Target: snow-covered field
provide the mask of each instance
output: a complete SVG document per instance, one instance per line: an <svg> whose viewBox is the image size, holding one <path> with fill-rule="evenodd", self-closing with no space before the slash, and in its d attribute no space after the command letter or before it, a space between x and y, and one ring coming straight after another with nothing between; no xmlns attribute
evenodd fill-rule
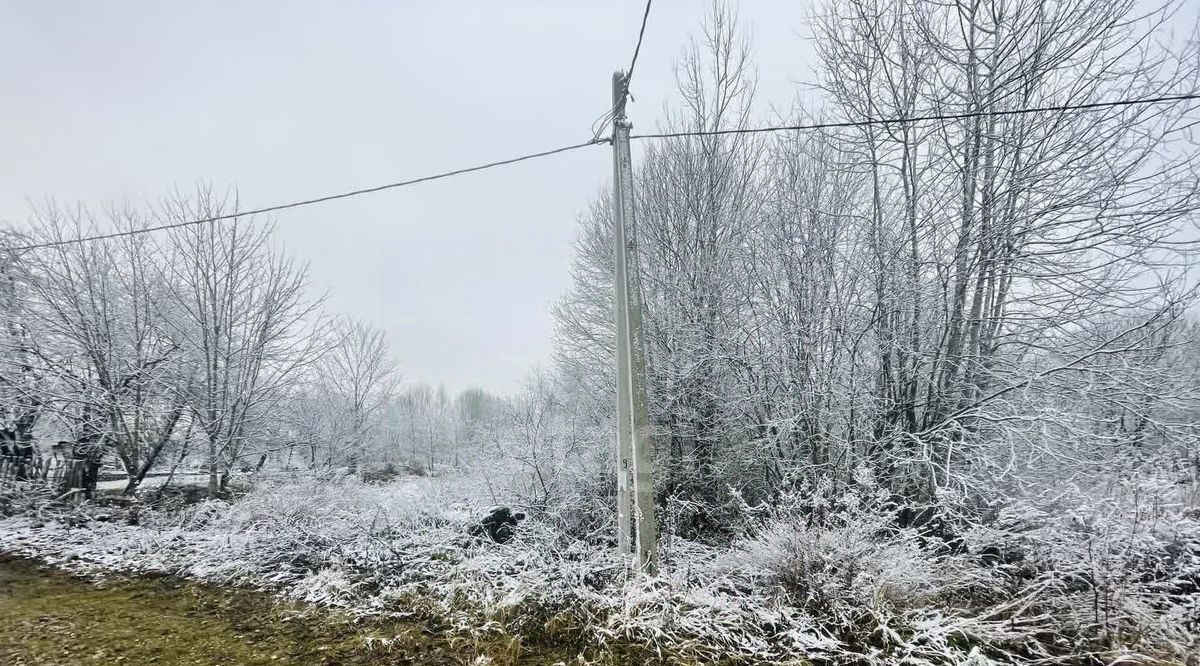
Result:
<svg viewBox="0 0 1200 666"><path fill-rule="evenodd" d="M884 539L866 511L855 521L822 529L778 525L724 550L675 539L664 544L664 573L654 579L631 575L603 542L573 539L536 520L525 522L513 543L500 545L468 536L484 499L462 484L434 479L408 479L377 487L342 478L266 482L236 502L211 501L173 511L141 510L137 526L114 516L80 526L24 514L0 521L0 551L35 558L81 573L163 573L212 582L266 588L285 598L339 607L357 613L396 613L428 618L465 637L568 641L586 652L638 650L701 662L727 658L747 663L792 663L798 657L861 663L1009 663L1022 660L1079 661L1095 644L1085 635L1094 598L1087 590L1071 591L1069 577L1060 571L1018 584L1000 568L980 566L970 555L932 555L914 535L902 531ZM1111 588L1125 598L1105 607L1144 622L1139 634L1122 637L1105 657L1151 655L1181 659L1197 645L1184 626L1195 621L1196 602L1164 606L1149 586ZM1066 561L1074 553L1064 548L1056 556ZM1057 644L1032 637L1053 636Z"/></svg>

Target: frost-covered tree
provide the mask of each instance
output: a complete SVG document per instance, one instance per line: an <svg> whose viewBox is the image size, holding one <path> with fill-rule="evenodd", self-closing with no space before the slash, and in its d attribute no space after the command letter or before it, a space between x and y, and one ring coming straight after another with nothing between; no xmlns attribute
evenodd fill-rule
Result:
<svg viewBox="0 0 1200 666"><path fill-rule="evenodd" d="M1193 408L1194 388L1168 365L1195 295L1186 260L1196 249L1197 160L1187 141L1194 102L998 115L982 112L1156 97L1196 90L1196 41L1165 49L1153 37L1175 5L1145 13L1126 0L1091 0L1054 4L1000 0L943 5L922 0L856 1L822 7L813 22L820 56L818 111L796 110L793 119L843 121L942 114L968 117L777 134L767 141L736 134L669 138L648 145L635 177L640 270L645 294L652 416L657 425L662 495L705 505L704 514L766 501L815 477L848 478L865 464L896 497L922 504L945 494L987 495L1003 484L1029 482L1083 456L1079 474L1109 466L1151 440L1179 455L1194 449L1194 433L1173 419ZM611 215L602 195L582 218L571 290L556 309L559 372L580 378L604 419L611 390ZM676 68L680 91L663 129L704 131L749 125L755 84L746 42L729 11L718 5Z"/></svg>
<svg viewBox="0 0 1200 666"><path fill-rule="evenodd" d="M41 402L53 406L57 419L80 441L97 441L109 445L124 467L128 478L126 494L134 491L170 441L185 414L186 390L192 373L182 363L181 345L167 324L170 313L169 296L154 240L141 233L99 243L65 243L44 248L30 263L34 271L28 283L29 313L38 331L30 349L36 354L47 379L41 385ZM51 202L34 213L31 237L44 242L62 241L92 233L103 223L121 230L137 230L148 223L133 209L113 209L99 219L86 207L65 208Z"/></svg>
<svg viewBox="0 0 1200 666"><path fill-rule="evenodd" d="M35 428L42 414L43 406L40 386L46 379L39 370L31 327L32 323L28 309L30 278L20 254L9 249L28 240L6 230L0 232L0 340L0 443L7 455L15 454L18 447L28 447L32 442Z"/></svg>
<svg viewBox="0 0 1200 666"><path fill-rule="evenodd" d="M179 315L172 320L172 331L195 374L187 392L188 405L205 440L210 494L216 494L238 461L255 449L255 439L287 394L290 382L319 357L325 338L313 330L324 325L318 303L307 299L305 268L271 244L271 225L256 219L236 217L228 220L183 227L173 230L168 238L171 298ZM192 197L180 195L163 202L159 215L166 222L207 219L236 211L236 204L202 188Z"/></svg>
<svg viewBox="0 0 1200 666"><path fill-rule="evenodd" d="M385 408L394 400L401 377L384 332L361 321L341 319L332 328L332 345L313 369L313 389L320 400L327 401L321 411L329 420L326 436L328 446L340 449L338 456L354 469L372 457L379 458L383 444Z"/></svg>

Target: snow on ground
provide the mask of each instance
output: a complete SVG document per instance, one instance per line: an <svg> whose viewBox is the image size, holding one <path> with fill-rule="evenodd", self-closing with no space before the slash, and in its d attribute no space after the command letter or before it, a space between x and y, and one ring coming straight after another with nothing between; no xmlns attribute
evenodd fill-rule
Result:
<svg viewBox="0 0 1200 666"><path fill-rule="evenodd" d="M1030 649L1029 636L1058 631L1070 621L1071 607L1086 602L1059 595L1044 603L1036 586L989 606L956 609L945 601L1003 587L995 572L949 556L934 560L910 534L881 540L868 522L811 534L794 528L771 529L753 541L722 551L676 538L663 544L664 571L655 579L632 575L608 545L571 538L536 520L525 521L513 543L501 545L472 538L467 531L492 498L459 480L407 479L384 485L366 485L350 477L327 480L299 478L264 482L236 502L209 501L172 511L143 509L135 526L117 516L80 526L34 514L0 520L0 551L39 559L79 573L163 573L211 582L264 588L286 598L343 608L355 613L388 613L428 618L464 637L566 638L592 650L646 649L701 663L733 658L750 663L794 663L796 656L876 664L1009 663L1016 650ZM785 599L776 593L783 576L798 576L807 600Z"/></svg>
<svg viewBox="0 0 1200 666"><path fill-rule="evenodd" d="M171 486L175 487L184 486L205 486L208 481L208 475L201 473L187 473L183 474L177 474L171 477ZM97 482L96 489L101 492L107 493L124 491L129 480L122 478ZM139 485L139 489L143 490L159 488L168 479L167 475L146 476Z"/></svg>
<svg viewBox="0 0 1200 666"><path fill-rule="evenodd" d="M837 642L799 629L811 625L792 609L749 598L734 599L687 583L701 576L701 565L712 558L708 550L695 546L687 568L676 568L656 581L632 577L610 549L564 539L536 521L527 521L512 544L485 543L468 535L468 528L491 499L439 479L409 479L379 487L342 479L332 483L312 481L267 483L236 502L208 501L174 514L144 511L139 526L115 521L90 523L83 527L25 516L0 520L0 551L37 558L85 575L108 572L165 573L222 584L244 585L272 590L287 598L335 606L362 613L402 613L435 617L464 635L544 635L549 625L562 626L567 634L595 646L626 644L667 645L701 660L732 653L769 661ZM759 628L764 616L776 621L792 617L787 635L769 640Z"/></svg>

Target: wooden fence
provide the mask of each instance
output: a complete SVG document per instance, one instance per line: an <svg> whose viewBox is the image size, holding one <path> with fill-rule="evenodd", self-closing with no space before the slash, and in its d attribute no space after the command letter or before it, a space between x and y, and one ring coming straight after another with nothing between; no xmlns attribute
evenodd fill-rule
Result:
<svg viewBox="0 0 1200 666"><path fill-rule="evenodd" d="M44 485L48 487L62 489L83 488L89 496L95 489L97 465L85 458L79 459L55 455L50 457L11 455L0 455L0 485L11 485L22 482Z"/></svg>

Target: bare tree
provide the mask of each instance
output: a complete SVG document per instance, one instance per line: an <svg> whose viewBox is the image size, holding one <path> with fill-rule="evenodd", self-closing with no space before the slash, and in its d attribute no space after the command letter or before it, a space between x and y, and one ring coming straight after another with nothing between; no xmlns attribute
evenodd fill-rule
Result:
<svg viewBox="0 0 1200 666"><path fill-rule="evenodd" d="M875 344L875 392L869 454L903 477L910 492L932 493L959 464L969 464L974 430L995 389L1037 372L1045 348L1073 345L1081 326L1136 309L1174 307L1175 300L1158 298L1163 270L1191 248L1177 232L1196 206L1193 158L1170 151L1170 137L1187 124L1187 105L1003 116L977 116L954 121L873 126L837 135L869 176L868 238L875 295L867 335ZM949 7L915 0L887 5L858 0L831 6L818 22L826 89L847 118L920 115L921 109L962 112L1151 97L1190 89L1195 83L1194 49L1177 57L1153 48L1152 35L1168 14L1164 9L1140 17L1129 0L1088 0L1050 7L1043 3L981 0Z"/></svg>
<svg viewBox="0 0 1200 666"><path fill-rule="evenodd" d="M79 440L96 440L110 445L124 466L129 480L125 492L132 493L154 464L184 415L189 372L180 365L180 345L165 325L165 302L167 294L160 267L154 261L154 242L145 235L137 234L110 241L86 244L68 243L48 248L38 256L36 277L30 281L32 309L40 334L34 349L42 365L57 381L43 385L43 402L54 405L59 418L72 425ZM33 234L40 240L57 241L80 236L98 227L92 212L84 208L64 209L51 202L35 213ZM109 225L129 231L144 226L144 220L134 210L113 210L105 216Z"/></svg>
<svg viewBox="0 0 1200 666"><path fill-rule="evenodd" d="M26 300L29 296L30 277L21 256L8 248L25 239L11 232L0 230L0 324L3 328L0 332L0 450L5 455L24 455L32 445L34 430L43 411L40 387L45 378L37 366L29 312Z"/></svg>
<svg viewBox="0 0 1200 666"><path fill-rule="evenodd" d="M433 456L432 419L433 389L429 384L419 383L408 388L401 398L407 423L409 450L409 465L413 468L423 468L425 472L432 472ZM422 445L423 438L427 452L426 460L422 461L417 449Z"/></svg>
<svg viewBox="0 0 1200 666"><path fill-rule="evenodd" d="M664 489L714 505L728 484L754 503L818 477L847 481L864 465L891 491L915 501L932 500L945 490L966 495L995 487L978 479L1034 478L1053 464L1096 453L1087 443L1109 440L1108 454L1155 442L1186 451L1195 435L1172 416L1187 412L1193 389L1164 366L1196 294L1186 264L1196 247L1197 160L1186 140L1196 107L1190 102L1000 116L985 111L1154 97L1197 89L1196 42L1165 50L1151 37L1177 4L1139 13L1130 0L1087 0L1049 5L1031 0L981 0L951 5L915 0L894 3L854 0L821 8L815 21L826 104L817 112L796 111L796 119L856 120L944 113L980 115L936 122L873 124L818 133L782 134L767 142L734 135L670 138L648 148L637 175L639 255L647 311L653 417L664 434ZM611 392L610 274L611 222L601 202L582 218L572 290L556 309L559 370L594 396L596 418L607 419L603 397ZM752 68L731 14L717 5L702 36L677 67L680 105L667 126L690 131L745 126L753 91ZM1097 430L1096 419L1125 424Z"/></svg>
<svg viewBox="0 0 1200 666"><path fill-rule="evenodd" d="M315 368L317 384L335 413L332 417L339 425L333 428L339 442L347 448L347 463L354 470L365 461L367 445L380 434L382 411L394 398L401 378L397 362L391 355L384 332L363 322L341 319L334 325L332 335L336 341Z"/></svg>
<svg viewBox="0 0 1200 666"><path fill-rule="evenodd" d="M456 427L456 440L461 443L461 448L467 449L467 455L473 458L479 455L484 434L495 429L499 400L480 388L468 388L459 394L455 400L456 413L455 417Z"/></svg>
<svg viewBox="0 0 1200 666"><path fill-rule="evenodd" d="M216 495L228 479L228 474L249 448L257 431L287 393L288 383L321 355L322 336L317 333L324 324L318 301L310 300L305 295L306 269L275 248L270 241L271 226L261 221L237 217L223 222L188 226L173 231L169 237L172 298L177 311L172 328L197 375L187 395L199 431L206 436L210 494ZM215 217L236 209L236 203L214 195L210 189L200 189L192 198L178 195L162 203L160 217L166 222Z"/></svg>

